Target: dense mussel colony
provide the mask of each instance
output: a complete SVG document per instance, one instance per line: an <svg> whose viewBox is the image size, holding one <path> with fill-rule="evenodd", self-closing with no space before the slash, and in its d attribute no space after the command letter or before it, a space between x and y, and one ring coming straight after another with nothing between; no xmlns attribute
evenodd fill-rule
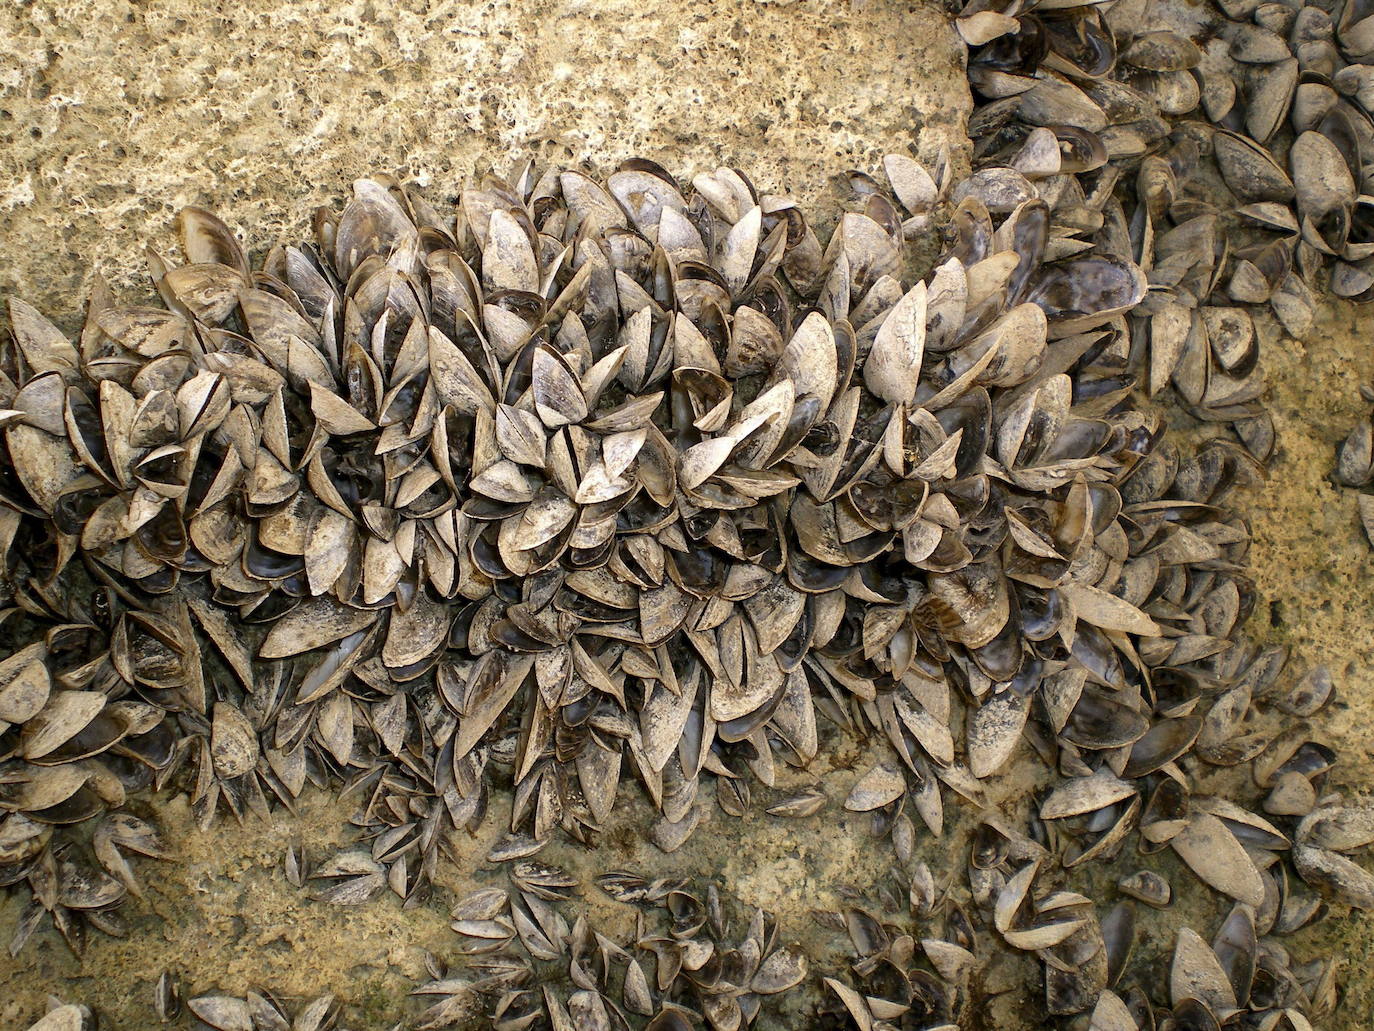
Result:
<svg viewBox="0 0 1374 1031"><path fill-rule="evenodd" d="M1258 359L1261 337L1310 325L1316 288L1360 299L1374 292L1373 214L1360 155L1371 147L1365 10L1231 2L1212 12L1206 47L1168 30L1138 1L966 6L975 171L888 156L881 176L850 173L854 202L824 243L799 206L724 168L683 185L652 161L632 160L602 182L568 169L484 181L443 214L396 180L361 180L342 212L318 211L311 243L273 248L255 271L231 230L200 208L180 214L181 266L149 252L160 307L121 307L98 282L76 340L14 298L0 384L0 535L6 560L0 677L0 880L28 898L12 951L49 921L79 953L90 929L119 934L118 903L139 888L133 857L171 858L155 827L120 807L136 791L184 788L202 825L291 805L310 784L361 798L356 845L314 866L293 849L285 874L325 902L426 904L454 843L493 820L509 828L488 858L510 877L455 901L462 961L433 961L419 1027L575 1028L740 1029L769 1013L784 1026L928 1029L975 1025L990 994L1018 993L1030 1021L1101 1030L1313 1027L1337 996L1333 959L1292 957L1280 939L1338 907L1374 908L1374 877L1350 857L1374 841L1374 809L1347 803L1327 782L1337 756L1306 725L1335 695L1326 670L1290 671L1284 650L1246 639L1248 526L1228 505L1274 450ZM871 818L875 887L808 930L736 908L728 887L614 870L587 887L539 854L555 836L594 846L618 799L633 790L658 810L647 836L666 853L688 841L708 808L807 819L830 804ZM1140 984L1128 973L1138 904L1166 908L1174 891L1154 856L1167 852L1232 908L1214 928L1177 927L1169 977ZM165 976L154 1000L161 1017L225 1031L330 1028L338 1018L332 995L293 1008L265 993L188 997ZM783 767L805 767L836 734L870 740L875 753L846 797L768 792ZM633 937L601 933L571 901L584 887L636 908ZM1237 436L1176 444L1150 397L1168 388L1172 404ZM848 943L851 967L814 973L798 938L821 932ZM1038 764L1040 784L991 805L1013 760ZM912 276L912 244L942 232L943 251L925 278ZM930 870L919 843L944 834L958 855L951 870ZM54 1003L42 1031L91 1026L88 1009ZM1085 871L1110 859L1129 870L1104 899ZM819 981L803 1010L786 993Z"/></svg>
<svg viewBox="0 0 1374 1031"><path fill-rule="evenodd" d="M980 156L993 161L1022 146L1018 167L1085 172L1099 169L1093 191L1117 188L1124 206L1093 204L1083 213L1145 267L1153 290L1138 312L1136 346L1148 352L1141 383L1152 394L1171 382L1182 405L1200 418L1232 422L1245 445L1265 460L1273 447L1273 428L1259 403L1264 383L1256 374L1258 338L1266 329L1246 307L1268 306L1287 331L1300 338L1312 324L1315 288L1359 301L1374 299L1374 121L1374 64L1374 10L1356 0L1328 6L1245 0L1217 0L1193 16L1203 45L1160 25L1179 13L1151 0L1124 0L1111 4L967 5L959 23L970 45L969 82L984 101L970 129ZM1056 166L1052 136L1068 158Z"/></svg>
<svg viewBox="0 0 1374 1031"><path fill-rule="evenodd" d="M1374 8L1361 0L1308 4L1254 0L1215 0L1187 17L1203 44L1162 26L1181 13L1153 0L1118 0L1116 4L974 2L965 5L959 24L970 47L969 82L984 101L970 129L983 157L993 159L1020 145L1024 172L1033 153L1054 160L1053 135L1078 172L1105 165L1108 178L1134 174L1133 211L1116 212L1115 234L1129 233L1133 256L1148 269L1153 295L1136 313L1149 322L1138 343L1148 350L1148 393L1171 381L1184 408L1202 419L1230 421L1242 440L1263 461L1275 447L1273 425L1260 407L1257 325L1243 306L1269 306L1287 332L1301 339L1313 321L1315 288L1363 303L1374 299ZM1334 473L1339 484L1364 489L1374 480L1370 429L1366 419L1352 430ZM1361 490L1358 509L1367 533L1374 530L1374 497ZM1043 138L1038 151L1027 145L1037 135Z"/></svg>

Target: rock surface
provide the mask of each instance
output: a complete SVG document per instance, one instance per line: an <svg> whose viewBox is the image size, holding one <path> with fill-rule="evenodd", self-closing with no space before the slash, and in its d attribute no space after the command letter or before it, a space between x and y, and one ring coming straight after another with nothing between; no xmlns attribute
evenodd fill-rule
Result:
<svg viewBox="0 0 1374 1031"><path fill-rule="evenodd" d="M75 314L88 267L99 267L116 288L145 285L143 247L172 247L171 218L186 203L209 204L256 249L307 233L312 208L345 198L353 178L388 171L418 182L441 209L468 178L493 169L506 173L531 156L539 165L584 165L609 171L625 157L643 154L686 176L727 163L745 170L762 190L793 193L813 211L850 167L876 172L881 154L897 150L930 159L945 142L962 149L969 102L958 39L938 3L879 0L791 3L726 0L706 5L628 0L443 0L259 2L216 8L186 0L137 5L124 0L40 1L0 8L0 240L0 295L15 292L58 319Z"/></svg>

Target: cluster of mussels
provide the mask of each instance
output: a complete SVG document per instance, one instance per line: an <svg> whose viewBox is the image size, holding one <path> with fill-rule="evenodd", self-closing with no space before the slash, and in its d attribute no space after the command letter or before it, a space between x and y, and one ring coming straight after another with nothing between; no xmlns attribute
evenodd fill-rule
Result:
<svg viewBox="0 0 1374 1031"><path fill-rule="evenodd" d="M1270 331L1252 318L1251 306L1269 306L1287 331L1301 338L1312 322L1317 281L1340 297L1374 300L1374 118L1374 67L1364 63L1374 52L1374 10L1360 0L1322 4L1220 0L1188 15L1154 0L1045 4L972 0L957 21L971 51L968 78L982 102L970 128L980 156L994 160L1020 150L1013 163L1025 176L1095 173L1094 193L1122 186L1120 202L1083 206L1074 183L1051 187L1070 190L1069 203L1140 263L1150 280L1150 296L1134 314L1150 394L1171 382L1183 406L1201 418L1231 422L1246 445L1263 461L1273 448L1273 429L1259 402L1264 383L1257 367L1259 336ZM1164 25L1186 17L1203 46Z"/></svg>
<svg viewBox="0 0 1374 1031"><path fill-rule="evenodd" d="M1320 670L1297 681L1240 632L1255 596L1243 572L1249 532L1225 501L1259 466L1225 439L1181 452L1133 389L1173 387L1198 415L1232 423L1255 456L1273 448L1256 365L1259 325L1245 308L1209 303L1228 268L1233 301L1268 301L1287 323L1311 307L1293 256L1332 238L1332 211L1302 213L1313 228L1230 254L1227 229L1184 188L1201 152L1193 135L1169 141L1160 99L1193 59L1181 37L1140 37L1123 54L1140 86L1117 83L1112 11L1057 5L1041 14L966 11L974 86L995 99L975 119L979 169L966 181L898 155L884 160L887 183L852 173L857 201L824 244L797 205L724 168L682 186L652 161L630 161L601 184L575 170L486 181L445 217L397 181L362 180L342 213L318 212L313 243L273 249L256 271L228 227L198 208L179 216L184 266L149 259L163 307L121 307L98 285L75 342L17 299L0 366L0 544L8 657L0 662L0 883L28 886L19 944L47 918L79 949L86 926L118 930L113 908L137 884L124 853L166 854L152 827L116 810L132 791L184 784L201 822L292 804L309 783L358 792L364 842L315 872L329 902L360 903L389 890L410 906L428 898L438 861L485 820L493 788L510 786L509 834L488 858L511 863L516 889L460 903L457 929L502 951L475 982L496 1027L743 1027L807 974L805 961L760 914L737 942L713 907L678 887L613 885L673 920L667 935L642 931L616 1005L608 977L627 950L546 905L567 879L532 860L557 832L593 844L629 774L657 808L656 845L680 848L713 800L733 816L751 806L749 785L813 760L829 724L891 746L843 802L891 840L905 916L858 904L840 917L860 957L832 994L861 1029L946 1027L986 1002L986 968L1022 952L1044 968L1040 1011L1117 1028L1306 1025L1334 1000L1330 961L1296 965L1276 939L1324 911L1314 896L1374 909L1374 877L1345 855L1374 841L1374 813L1325 790L1335 755L1299 725L1334 695ZM1099 920L1092 899L1065 886L1079 865L1120 855L1131 844L1144 857L1168 849L1235 907L1211 948L1181 932L1170 997L1118 986L1133 933L1129 905ZM978 820L965 883L941 889L913 855L918 828L944 834L946 801L984 807L994 778L1027 751L1042 761L1049 790L1030 807ZM217 996L191 1014L219 1031L264 1026L250 1001ZM944 251L928 278L911 281L909 248L950 204ZM1223 798L1199 785L1246 765L1263 799ZM1121 885L1131 899L1166 906L1168 882L1147 869ZM1250 181L1262 151L1217 147L1227 181ZM817 793L772 806L775 815L808 816L826 803ZM567 958L572 995L536 967ZM43 1019L80 1027L81 1011L66 1006ZM93 844L67 828L97 822Z"/></svg>
<svg viewBox="0 0 1374 1031"><path fill-rule="evenodd" d="M801 946L781 943L776 919L755 908L740 938L731 933L731 911L715 884L708 884L703 897L681 880L648 879L620 870L598 876L597 885L616 901L637 906L634 936L623 944L591 927L581 914L571 928L552 903L566 899L577 882L562 871L536 863L524 863L511 874L512 890L481 888L462 899L453 910L453 928L468 940L465 953L482 957L470 966L478 980L448 977L441 963L430 962L434 979L415 992L440 997L422 1017L420 1031L453 1026L471 1014L473 995L495 995L494 1026L515 1031L546 1019L549 1031L609 1031L641 1024L649 1031L691 1031L705 1021L709 1027L748 1027L758 1015L764 1000L796 988L807 977L809 964ZM535 963L564 962L571 995L546 981L539 992L522 987L536 978ZM520 951L500 951L519 938Z"/></svg>

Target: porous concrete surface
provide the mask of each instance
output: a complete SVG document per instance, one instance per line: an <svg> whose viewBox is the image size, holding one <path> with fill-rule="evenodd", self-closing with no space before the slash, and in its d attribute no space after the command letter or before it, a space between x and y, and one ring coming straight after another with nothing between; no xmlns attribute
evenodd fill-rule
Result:
<svg viewBox="0 0 1374 1031"><path fill-rule="evenodd" d="M88 0L5 1L0 18L0 294L15 292L54 316L75 311L90 268L99 268L118 287L142 280L146 245L168 249L173 216L185 204L210 205L257 249L308 232L311 210L346 197L351 180L376 171L394 173L417 183L441 206L475 175L512 172L526 160L609 172L630 155L650 156L684 177L725 164L743 169L761 189L833 204L837 179L850 168L876 172L882 154L894 151L932 158L943 143L961 147L969 98L962 71L963 47L935 0L805 2L601 0L257 0L244 2Z"/></svg>
<svg viewBox="0 0 1374 1031"><path fill-rule="evenodd" d="M1359 419L1369 417L1370 405L1359 396L1360 385L1374 384L1374 350L1370 339L1371 309L1329 299L1320 306L1314 327L1300 342L1276 333L1263 358L1270 389L1267 399L1281 442L1264 483L1245 499L1253 535L1251 566L1259 601L1249 627L1257 639L1289 646L1295 675L1315 665L1327 665L1339 689L1335 702L1310 720L1310 739L1332 746L1340 757L1327 785L1358 801L1374 799L1374 550L1359 521L1355 491L1335 485L1331 477L1338 446ZM1374 1024L1374 969L1367 958L1374 952L1374 918L1337 907L1334 915L1285 942L1299 957L1334 956L1338 965L1342 999L1339 1012L1322 1025L1329 1031L1362 1031Z"/></svg>

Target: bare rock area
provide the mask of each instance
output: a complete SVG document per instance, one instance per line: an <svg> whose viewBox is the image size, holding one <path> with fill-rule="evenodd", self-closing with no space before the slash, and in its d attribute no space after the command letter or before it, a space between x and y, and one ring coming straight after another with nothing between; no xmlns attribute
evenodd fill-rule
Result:
<svg viewBox="0 0 1374 1031"><path fill-rule="evenodd" d="M205 4L193 0L60 2L40 0L0 9L0 236L7 242L0 266L0 294L17 293L57 319L78 313L86 274L96 267L119 289L146 288L144 247L170 247L172 218L184 204L209 205L256 249L308 234L312 209L341 201L358 176L386 172L417 183L440 208L475 176L515 171L524 161L609 171L630 155L650 157L684 177L725 164L740 168L767 192L790 193L811 207L823 202L848 168L876 172L883 153L903 152L929 160L946 143L963 155L969 101L960 42L941 6L931 1L644 3L633 0L427 0Z"/></svg>

